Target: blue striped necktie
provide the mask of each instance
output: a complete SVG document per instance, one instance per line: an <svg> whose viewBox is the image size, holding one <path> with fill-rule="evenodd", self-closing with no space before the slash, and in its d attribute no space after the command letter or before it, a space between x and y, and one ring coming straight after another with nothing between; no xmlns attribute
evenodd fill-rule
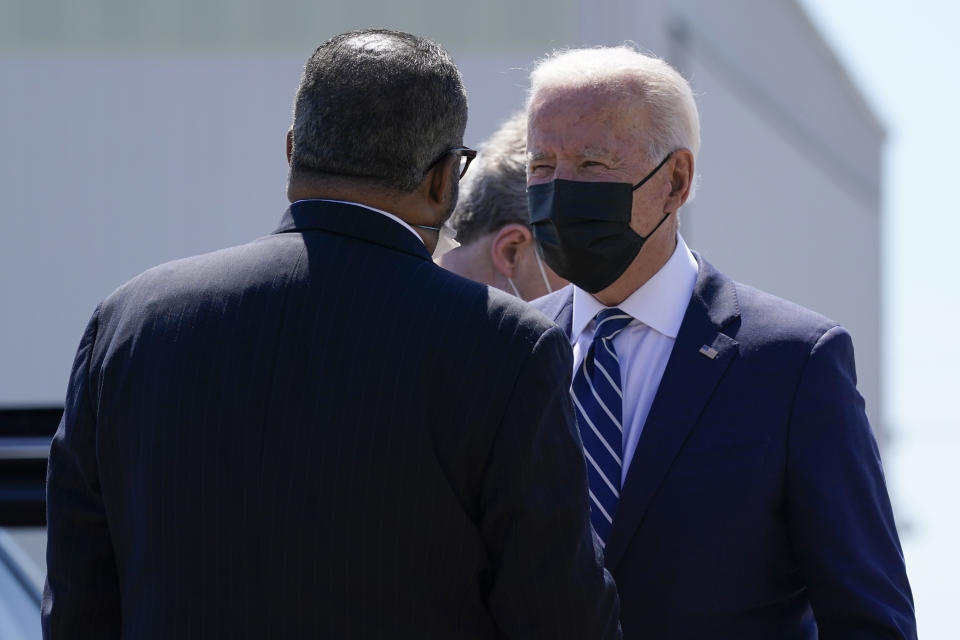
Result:
<svg viewBox="0 0 960 640"><path fill-rule="evenodd" d="M596 328L592 344L574 376L571 391L577 412L577 418L588 466L592 524L602 543L605 547L616 513L621 485L622 453L622 386L619 362L612 340L614 336L625 328L634 319L619 309L603 309L595 316Z"/></svg>

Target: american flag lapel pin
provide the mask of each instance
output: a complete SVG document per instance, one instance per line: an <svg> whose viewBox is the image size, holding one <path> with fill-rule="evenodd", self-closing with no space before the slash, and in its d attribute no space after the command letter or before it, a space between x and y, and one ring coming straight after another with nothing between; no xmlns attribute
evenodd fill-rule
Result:
<svg viewBox="0 0 960 640"><path fill-rule="evenodd" d="M703 355L712 360L716 358L718 354L717 350L707 345L703 345L699 350L699 353Z"/></svg>

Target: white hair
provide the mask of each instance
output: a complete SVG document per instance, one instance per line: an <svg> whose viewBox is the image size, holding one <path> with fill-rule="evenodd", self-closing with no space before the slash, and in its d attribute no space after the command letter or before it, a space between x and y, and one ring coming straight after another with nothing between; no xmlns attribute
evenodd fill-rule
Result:
<svg viewBox="0 0 960 640"><path fill-rule="evenodd" d="M657 162L673 151L682 148L688 149L696 159L700 144L700 128L698 111L690 85L679 73L663 60L643 54L632 47L625 46L558 50L537 62L531 74L528 107L536 96L545 89L563 89L589 87L637 99L643 104L650 124L647 153L652 161Z"/></svg>

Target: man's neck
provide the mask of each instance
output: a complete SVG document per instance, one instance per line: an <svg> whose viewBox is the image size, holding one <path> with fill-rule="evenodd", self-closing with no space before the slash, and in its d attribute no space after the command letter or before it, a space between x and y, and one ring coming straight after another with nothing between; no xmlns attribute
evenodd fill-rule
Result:
<svg viewBox="0 0 960 640"><path fill-rule="evenodd" d="M370 184L364 180L311 178L292 179L288 185L287 194L290 202L295 202L300 200L321 199L351 202L386 211L405 219L402 211L403 193Z"/></svg>
<svg viewBox="0 0 960 640"><path fill-rule="evenodd" d="M440 260L441 266L462 276L478 282L490 284L494 282L494 269L489 258L490 252L490 238L480 238L471 243L463 245L445 254Z"/></svg>

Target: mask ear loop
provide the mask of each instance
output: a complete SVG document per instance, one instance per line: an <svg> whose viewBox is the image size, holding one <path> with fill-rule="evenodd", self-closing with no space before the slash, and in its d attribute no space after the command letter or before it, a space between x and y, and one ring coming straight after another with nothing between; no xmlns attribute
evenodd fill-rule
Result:
<svg viewBox="0 0 960 640"><path fill-rule="evenodd" d="M667 212L661 219L654 228L654 229L649 232L646 236L638 236L645 241L650 238L670 215L673 212Z"/></svg>
<svg viewBox="0 0 960 640"><path fill-rule="evenodd" d="M671 151L652 171L645 176L642 180L632 187L632 190L635 191L638 189L657 173L664 164L669 160L673 153L673 151Z"/></svg>
<svg viewBox="0 0 960 640"><path fill-rule="evenodd" d="M639 188L657 173L662 166L669 160L673 153L672 150L653 170L638 183L632 187L633 192ZM645 241L654 234L657 230L669 216L671 212L667 212L650 232L645 236L640 236L637 234L641 239Z"/></svg>
<svg viewBox="0 0 960 640"><path fill-rule="evenodd" d="M523 299L513 281L511 277L507 277L508 282L512 288L515 296L516 297L522 300L524 300Z"/></svg>
<svg viewBox="0 0 960 640"><path fill-rule="evenodd" d="M548 294L553 292L547 276L541 259L539 253L535 247L534 249L535 257L545 286Z"/></svg>

